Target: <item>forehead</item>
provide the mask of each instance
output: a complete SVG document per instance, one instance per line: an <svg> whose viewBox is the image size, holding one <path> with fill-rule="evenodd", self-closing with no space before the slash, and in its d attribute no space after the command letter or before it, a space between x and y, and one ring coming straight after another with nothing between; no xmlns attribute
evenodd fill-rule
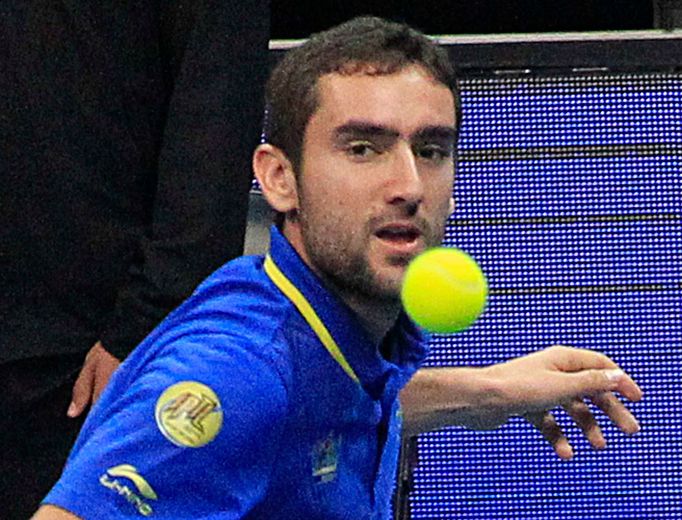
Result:
<svg viewBox="0 0 682 520"><path fill-rule="evenodd" d="M352 74L329 73L319 78L317 86L318 106L309 123L317 127L323 126L334 127L341 125L350 120L361 120L397 129L401 133L408 133L424 126L455 126L454 98L449 88L435 79L424 69L416 65L412 65L390 74L369 74L360 72Z"/></svg>

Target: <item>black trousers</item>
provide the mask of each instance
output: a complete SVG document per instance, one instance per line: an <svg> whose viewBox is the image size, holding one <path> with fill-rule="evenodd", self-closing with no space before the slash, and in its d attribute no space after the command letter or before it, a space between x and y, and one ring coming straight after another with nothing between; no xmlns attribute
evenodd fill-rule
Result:
<svg viewBox="0 0 682 520"><path fill-rule="evenodd" d="M5 387L0 410L0 444L2 451L0 462L0 518L4 520L28 520L37 509L41 501L58 479L71 448L83 423L83 417L72 419L65 415L70 402L72 389L83 357L71 360L55 359L43 361L30 360L4 365L0 371L0 381ZM66 378L57 383L54 379L55 372L63 373L66 366L68 370ZM46 380L52 384L45 385Z"/></svg>

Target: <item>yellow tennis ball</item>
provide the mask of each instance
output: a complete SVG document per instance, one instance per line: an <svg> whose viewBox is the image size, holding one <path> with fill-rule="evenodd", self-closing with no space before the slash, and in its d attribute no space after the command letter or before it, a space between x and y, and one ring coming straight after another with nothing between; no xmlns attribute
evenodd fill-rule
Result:
<svg viewBox="0 0 682 520"><path fill-rule="evenodd" d="M472 325L484 310L487 301L488 287L486 279L481 269L474 259L463 251L453 248L439 247L427 250L412 260L405 273L401 293L403 305L408 315L420 326L430 332L444 334L462 331Z"/></svg>

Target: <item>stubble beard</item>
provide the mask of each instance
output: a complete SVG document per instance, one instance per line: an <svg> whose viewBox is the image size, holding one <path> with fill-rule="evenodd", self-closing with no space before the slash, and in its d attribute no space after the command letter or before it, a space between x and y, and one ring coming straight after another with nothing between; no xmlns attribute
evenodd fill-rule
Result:
<svg viewBox="0 0 682 520"><path fill-rule="evenodd" d="M359 298L379 305L400 306L400 294L402 283L402 275L397 278L384 278L372 268L368 257L370 244L372 237L368 227L358 231L345 239L342 235L339 241L337 230L330 226L325 229L313 231L304 212L300 212L300 219L303 242L314 269L335 292L353 299ZM444 234L445 223L435 228L427 224L424 225L424 238L427 249L441 244ZM392 267L405 269L412 257L388 257L388 262ZM365 248L353 248L353 242L358 241L356 233L362 233Z"/></svg>

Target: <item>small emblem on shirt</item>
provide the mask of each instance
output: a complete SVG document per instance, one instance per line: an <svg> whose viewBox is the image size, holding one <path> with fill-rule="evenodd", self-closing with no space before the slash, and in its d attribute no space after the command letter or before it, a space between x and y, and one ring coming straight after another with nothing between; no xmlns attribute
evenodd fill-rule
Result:
<svg viewBox="0 0 682 520"><path fill-rule="evenodd" d="M331 431L325 438L320 440L313 445L312 456L312 473L315 483L325 483L333 481L336 477L337 472L338 456L341 440L340 436L336 435Z"/></svg>
<svg viewBox="0 0 682 520"><path fill-rule="evenodd" d="M160 430L167 439L178 446L197 448L205 445L213 440L218 433L222 426L223 414L218 397L210 387L195 381L182 381L167 388L158 399L155 410L155 419Z"/></svg>
<svg viewBox="0 0 682 520"><path fill-rule="evenodd" d="M134 466L127 464L121 464L108 469L99 479L101 485L115 492L120 496L126 499L142 516L150 516L153 512L153 508L143 499L156 500L157 496L155 492L145 479L140 475ZM123 483L118 479L126 479L134 485L135 491L125 483Z"/></svg>

